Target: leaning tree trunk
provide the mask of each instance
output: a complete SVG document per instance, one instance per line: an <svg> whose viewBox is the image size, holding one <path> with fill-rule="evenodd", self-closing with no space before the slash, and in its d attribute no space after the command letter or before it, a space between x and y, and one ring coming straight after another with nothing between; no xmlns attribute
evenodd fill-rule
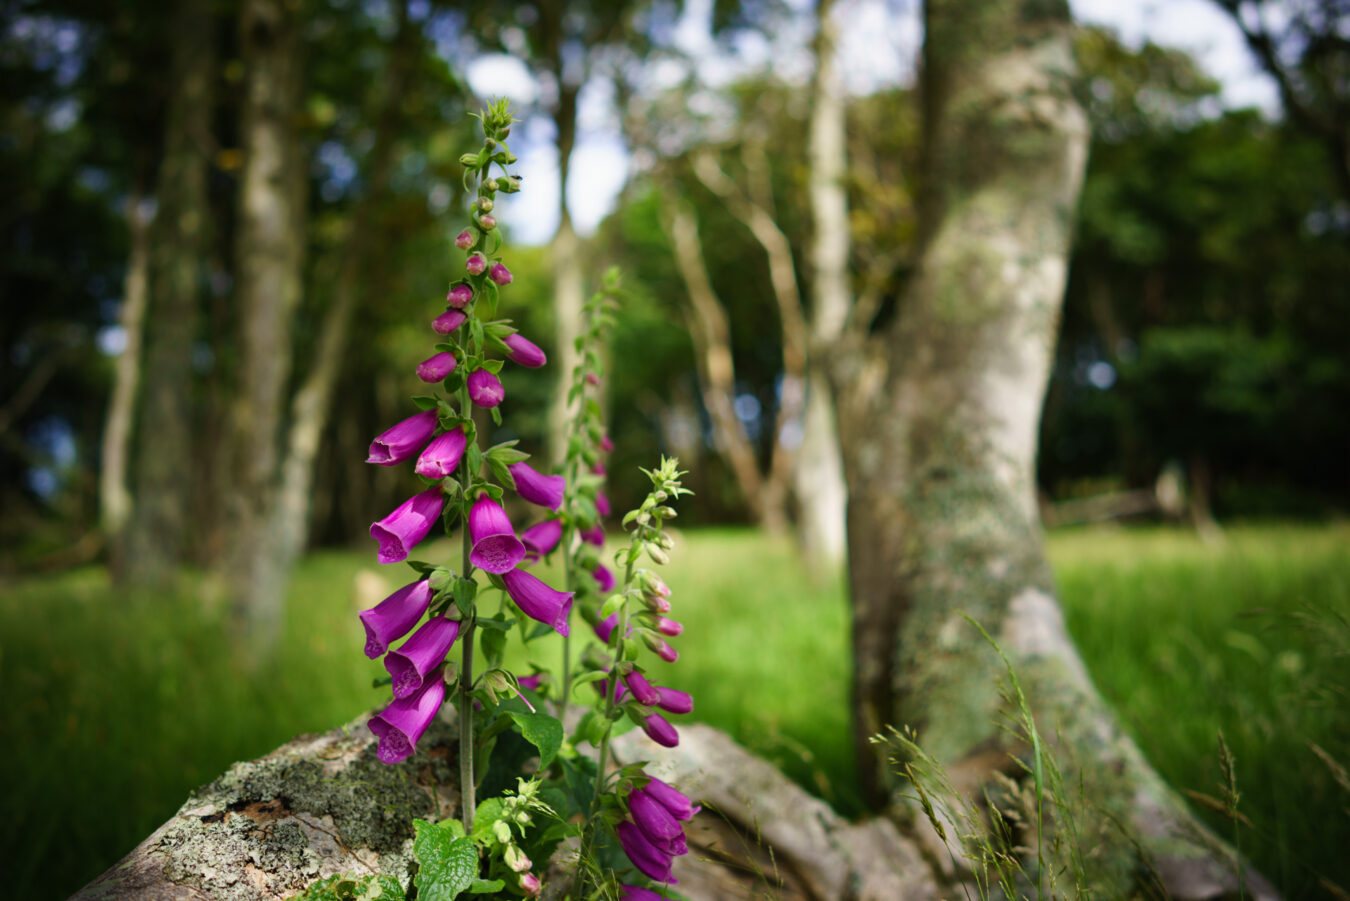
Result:
<svg viewBox="0 0 1350 901"><path fill-rule="evenodd" d="M305 169L296 126L301 104L300 15L295 5L278 0L246 0L242 15L245 75L240 131L245 164L240 178L237 256L237 301L241 339L237 388L232 418L231 526L225 558L233 614L256 658L267 655L281 626L284 575L275 564L272 512L278 481L284 394L290 372L292 322L303 291Z"/></svg>
<svg viewBox="0 0 1350 901"><path fill-rule="evenodd" d="M584 277L580 240L573 225L566 194L571 158L575 143L577 107L580 86L565 75L558 27L550 35L550 58L559 93L559 99L554 114L559 173L559 223L550 248L554 281L555 359L557 378L549 410L550 455L555 463L560 463L566 455L566 437L571 405L568 396L572 373L581 359L576 343L583 331Z"/></svg>
<svg viewBox="0 0 1350 901"><path fill-rule="evenodd" d="M979 789L1020 749L999 722L1008 711L999 689L1005 671L999 656L962 617L969 614L999 643L1022 683L1037 721L1072 785L1087 797L1080 839L1088 843L1085 876L1094 895L1123 896L1149 864L1176 897L1204 897L1237 885L1229 854L1194 820L1124 736L1094 688L1066 632L1041 544L1034 493L1037 424L1056 334L1072 221L1086 156L1088 124L1072 93L1073 65L1067 4L985 0L928 0L924 57L925 172L917 266L893 326L863 353L835 354L849 492L850 568L854 598L855 694L858 748L886 725L914 727L921 746L957 774L959 787ZM881 762L867 755L864 773L875 801L886 796Z"/></svg>
<svg viewBox="0 0 1350 901"><path fill-rule="evenodd" d="M207 0L186 0L175 12L170 96L164 148L156 190L158 210L149 231L149 313L143 313L145 352L141 374L141 406L134 461L135 500L124 528L126 541L115 543L126 552L115 571L136 584L160 584L173 578L184 556L192 481L192 347L197 324L209 214L206 147L211 135L215 75L214 20ZM135 351L139 337L128 333L128 351ZM128 296L128 317L134 314L135 295ZM119 390L128 388L119 371ZM138 361L128 356L128 368ZM120 464L115 452L111 464Z"/></svg>

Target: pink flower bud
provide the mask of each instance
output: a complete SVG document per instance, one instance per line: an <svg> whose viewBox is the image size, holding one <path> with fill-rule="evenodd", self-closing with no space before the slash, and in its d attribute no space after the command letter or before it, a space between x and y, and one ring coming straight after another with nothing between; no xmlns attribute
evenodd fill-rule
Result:
<svg viewBox="0 0 1350 901"><path fill-rule="evenodd" d="M597 386L601 383L599 377L594 373L588 372L585 376L585 381L592 386Z"/></svg>
<svg viewBox="0 0 1350 901"><path fill-rule="evenodd" d="M420 380L429 384L443 381L454 369L457 362L454 356L448 352L441 352L436 354L419 364L417 368L417 375Z"/></svg>
<svg viewBox="0 0 1350 901"><path fill-rule="evenodd" d="M532 873L526 873L520 876L519 883L521 890L525 892L527 897L534 898L539 896L541 892L542 886L539 879Z"/></svg>
<svg viewBox="0 0 1350 901"><path fill-rule="evenodd" d="M546 354L536 345L516 332L501 339L507 348L507 355L512 361L529 368L538 368L544 366L547 361Z"/></svg>
<svg viewBox="0 0 1350 901"><path fill-rule="evenodd" d="M447 295L447 302L453 307L457 309L463 309L473 298L473 291L470 286L461 282L452 287Z"/></svg>
<svg viewBox="0 0 1350 901"><path fill-rule="evenodd" d="M513 281L513 275L505 265L498 263L493 265L490 271L489 276L493 282L500 286L505 286L509 284Z"/></svg>
<svg viewBox="0 0 1350 901"><path fill-rule="evenodd" d="M656 624L657 631L664 635L671 637L679 636L683 630L682 624L677 621L663 617L658 617Z"/></svg>
<svg viewBox="0 0 1350 901"><path fill-rule="evenodd" d="M469 230L465 230L458 235L455 240L456 247L461 250L468 250L474 245L475 239Z"/></svg>
<svg viewBox="0 0 1350 901"><path fill-rule="evenodd" d="M601 437L600 445L602 450L606 452L612 452L614 448L613 440L606 434Z"/></svg>
<svg viewBox="0 0 1350 901"><path fill-rule="evenodd" d="M450 309L443 313L434 320L432 324L433 329L439 334L444 335L450 334L466 321L466 315L457 309Z"/></svg>
<svg viewBox="0 0 1350 901"><path fill-rule="evenodd" d="M486 231L490 231L496 227L496 221L494 216L486 214L479 217L479 226Z"/></svg>
<svg viewBox="0 0 1350 901"><path fill-rule="evenodd" d="M488 408L494 407L501 403L505 395L504 389L497 377L487 369L478 369L469 375L467 383L468 391L472 402L479 407Z"/></svg>
<svg viewBox="0 0 1350 901"><path fill-rule="evenodd" d="M475 276L480 275L487 269L487 259L481 254L477 253L473 253L466 259L466 269L470 274Z"/></svg>

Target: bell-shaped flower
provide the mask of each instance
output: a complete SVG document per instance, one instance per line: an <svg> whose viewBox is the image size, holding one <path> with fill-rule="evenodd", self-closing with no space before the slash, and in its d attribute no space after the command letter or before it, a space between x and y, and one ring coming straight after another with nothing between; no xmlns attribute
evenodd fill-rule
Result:
<svg viewBox="0 0 1350 901"><path fill-rule="evenodd" d="M400 562L408 558L409 551L425 538L441 514L443 506L442 490L438 485L408 499L383 519L371 525L369 532L371 536L379 541L378 561L384 564Z"/></svg>
<svg viewBox="0 0 1350 901"><path fill-rule="evenodd" d="M406 698L396 699L381 712L369 721L368 726L379 739L377 757L382 763L393 764L401 762L413 754L417 742L436 715L445 698L445 683L439 672L424 680L419 690Z"/></svg>
<svg viewBox="0 0 1350 901"><path fill-rule="evenodd" d="M496 263L491 268L489 275L490 279L499 286L505 286L510 284L513 280L513 275L505 265L501 263Z"/></svg>
<svg viewBox="0 0 1350 901"><path fill-rule="evenodd" d="M417 368L416 373L419 379L425 383L431 384L443 381L454 369L457 362L454 356L449 352L444 351L436 354L420 363Z"/></svg>
<svg viewBox="0 0 1350 901"><path fill-rule="evenodd" d="M666 712L674 714L687 714L692 712L694 708L694 701L690 693L671 688L659 686L655 688L658 698L654 704Z"/></svg>
<svg viewBox="0 0 1350 901"><path fill-rule="evenodd" d="M468 522L471 544L470 563L487 572L500 575L512 570L525 558L526 548L516 535L509 518L501 506L491 499L490 495L482 494L470 510Z"/></svg>
<svg viewBox="0 0 1350 901"><path fill-rule="evenodd" d="M457 427L435 437L418 458L415 468L416 474L432 479L441 479L450 476L458 466L466 449L467 441L462 427Z"/></svg>
<svg viewBox="0 0 1350 901"><path fill-rule="evenodd" d="M573 601L573 593L557 591L523 569L517 568L505 573L502 577L510 597L528 617L551 626L560 634L566 637L569 633L569 618Z"/></svg>
<svg viewBox="0 0 1350 901"><path fill-rule="evenodd" d="M385 666L392 679L392 688L395 698L404 698L412 695L419 689L427 675L441 665L459 633L460 623L441 616L437 616L430 619L396 650L389 653L385 658Z"/></svg>
<svg viewBox="0 0 1350 901"><path fill-rule="evenodd" d="M475 276L480 275L487 269L487 260L482 254L475 252L468 257L466 261L465 268L470 274Z"/></svg>
<svg viewBox="0 0 1350 901"><path fill-rule="evenodd" d="M565 477L561 475L543 475L524 462L511 464L508 468L516 485L516 491L521 498L537 505L556 511L561 507L565 488Z"/></svg>
<svg viewBox="0 0 1350 901"><path fill-rule="evenodd" d="M643 730L653 741L665 747L672 748L677 747L679 740L678 733L673 725L658 713L652 713L646 717L644 721Z"/></svg>
<svg viewBox="0 0 1350 901"><path fill-rule="evenodd" d="M636 670L631 670L623 679L624 683L634 696L638 703L648 706L655 706L660 698L657 689L651 685L641 673Z"/></svg>
<svg viewBox="0 0 1350 901"><path fill-rule="evenodd" d="M513 333L501 339L507 348L507 357L517 364L530 368L539 368L546 365L547 359L545 353L536 345L518 333Z"/></svg>
<svg viewBox="0 0 1350 901"><path fill-rule="evenodd" d="M616 831L620 844L628 858L640 872L659 883L677 883L671 872L671 864L673 856L662 851L651 844L636 825L628 821L624 821L617 824Z"/></svg>
<svg viewBox="0 0 1350 901"><path fill-rule="evenodd" d="M663 805L645 793L641 788L632 792L628 798L629 811L632 819L647 840L657 849L673 856L684 854L688 851L682 827Z"/></svg>
<svg viewBox="0 0 1350 901"><path fill-rule="evenodd" d="M449 309L433 320L432 327L438 333L444 335L450 334L466 321L467 317L464 313L457 309Z"/></svg>
<svg viewBox="0 0 1350 901"><path fill-rule="evenodd" d="M613 590L616 584L615 578L612 572L604 565L600 564L592 571L592 575L602 592L609 592Z"/></svg>
<svg viewBox="0 0 1350 901"><path fill-rule="evenodd" d="M471 286L462 282L453 286L447 294L447 301L451 307L457 310L463 310L473 298L473 290Z"/></svg>
<svg viewBox="0 0 1350 901"><path fill-rule="evenodd" d="M517 684L519 688L528 690L537 691L543 682L545 673L537 673L530 676L517 677Z"/></svg>
<svg viewBox="0 0 1350 901"><path fill-rule="evenodd" d="M469 396L474 404L483 408L490 408L495 407L503 401L505 396L504 389L496 375L486 369L477 369L468 376L467 384Z"/></svg>
<svg viewBox="0 0 1350 901"><path fill-rule="evenodd" d="M366 462L387 466L396 465L416 455L427 443L437 427L438 415L437 410L433 409L418 413L396 424L378 436L369 446L369 455Z"/></svg>
<svg viewBox="0 0 1350 901"><path fill-rule="evenodd" d="M602 526L597 525L588 529L583 529L579 531L580 535L584 542L603 547L605 534Z"/></svg>
<svg viewBox="0 0 1350 901"><path fill-rule="evenodd" d="M425 613L433 594L427 580L419 580L400 588L374 607L360 612L359 616L367 636L364 651L368 658L375 659L385 653L390 643L406 635Z"/></svg>
<svg viewBox="0 0 1350 901"><path fill-rule="evenodd" d="M529 527L519 535L527 550L526 559L535 561L552 552L561 539L563 528L561 520L549 519Z"/></svg>
<svg viewBox="0 0 1350 901"><path fill-rule="evenodd" d="M663 805L677 820L688 821L702 809L693 805L691 799L660 779L652 777L644 788L648 795Z"/></svg>

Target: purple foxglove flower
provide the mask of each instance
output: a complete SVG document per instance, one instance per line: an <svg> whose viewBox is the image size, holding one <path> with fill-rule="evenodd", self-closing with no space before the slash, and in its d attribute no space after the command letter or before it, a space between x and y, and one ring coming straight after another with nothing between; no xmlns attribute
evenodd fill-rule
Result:
<svg viewBox="0 0 1350 901"><path fill-rule="evenodd" d="M647 888L635 886L628 884L620 884L620 890L619 901L663 901L664 896Z"/></svg>
<svg viewBox="0 0 1350 901"><path fill-rule="evenodd" d="M467 442L462 427L457 427L435 437L422 453L415 466L416 474L432 479L440 479L450 476L458 466L465 451Z"/></svg>
<svg viewBox="0 0 1350 901"><path fill-rule="evenodd" d="M447 302L456 310L463 310L473 298L473 290L468 284L460 283L452 287L447 295Z"/></svg>
<svg viewBox="0 0 1350 901"><path fill-rule="evenodd" d="M615 612L593 627L597 636L607 645L613 632L617 628L619 616Z"/></svg>
<svg viewBox="0 0 1350 901"><path fill-rule="evenodd" d="M598 461L589 467L591 474L603 477L607 475L607 471L604 465Z"/></svg>
<svg viewBox="0 0 1350 901"><path fill-rule="evenodd" d="M441 487L435 486L410 498L381 520L371 525L369 535L379 541L378 561L383 564L396 563L407 559L410 550L426 537L442 512L443 500Z"/></svg>
<svg viewBox="0 0 1350 901"><path fill-rule="evenodd" d="M360 612L359 617L365 629L367 638L364 651L368 658L375 659L385 653L389 644L407 634L425 613L432 595L429 583L425 580L419 580L397 590L374 607Z"/></svg>
<svg viewBox="0 0 1350 901"><path fill-rule="evenodd" d="M557 591L523 569L517 568L505 573L502 577L511 598L528 617L551 626L560 634L566 637L569 633L568 621L573 601L573 593Z"/></svg>
<svg viewBox="0 0 1350 901"><path fill-rule="evenodd" d="M532 898L540 896L542 885L538 877L531 873L525 873L519 877L519 886L526 896Z"/></svg>
<svg viewBox="0 0 1350 901"><path fill-rule="evenodd" d="M592 575L598 584L601 592L609 592L614 589L616 582L613 574L605 565L599 565L592 571Z"/></svg>
<svg viewBox="0 0 1350 901"><path fill-rule="evenodd" d="M663 617L658 617L656 621L656 627L657 631L664 635L671 637L679 636L683 630L683 625L677 621Z"/></svg>
<svg viewBox="0 0 1350 901"><path fill-rule="evenodd" d="M438 417L437 411L433 409L418 413L396 424L378 436L369 446L369 455L366 462L387 466L399 464L417 454L427 443L436 429Z"/></svg>
<svg viewBox="0 0 1350 901"><path fill-rule="evenodd" d="M487 269L487 259L481 254L477 253L473 253L466 259L466 269L470 274L475 276L480 275Z"/></svg>
<svg viewBox="0 0 1350 901"><path fill-rule="evenodd" d="M379 714L369 721L368 726L379 739L377 756L380 761L387 764L399 763L411 756L418 741L436 714L444 700L445 684L441 674L437 673L424 681L420 689L409 697L395 700Z"/></svg>
<svg viewBox="0 0 1350 901"><path fill-rule="evenodd" d="M563 529L561 520L545 520L526 529L520 536L527 549L527 559L537 560L553 551L560 541Z"/></svg>
<svg viewBox="0 0 1350 901"><path fill-rule="evenodd" d="M651 797L663 805L676 820L688 821L702 809L692 804L691 799L660 779L651 776L650 782L644 787L644 791Z"/></svg>
<svg viewBox="0 0 1350 901"><path fill-rule="evenodd" d="M522 499L543 507L556 511L561 507L565 486L565 477L561 475L543 475L524 462L511 464L508 468L516 484L517 493Z"/></svg>
<svg viewBox="0 0 1350 901"><path fill-rule="evenodd" d="M507 356L515 363L530 368L539 368L545 365L547 361L546 355L537 345L517 333L513 333L501 339L508 349Z"/></svg>
<svg viewBox="0 0 1350 901"><path fill-rule="evenodd" d="M458 309L449 309L433 320L432 327L438 333L444 335L450 334L466 321L466 315Z"/></svg>
<svg viewBox="0 0 1350 901"><path fill-rule="evenodd" d="M671 688L663 687L656 687L658 698L656 705L666 712L674 714L687 714L692 712L694 708L694 702L691 694Z"/></svg>
<svg viewBox="0 0 1350 901"><path fill-rule="evenodd" d="M505 265L501 263L497 263L490 268L489 276L493 282L500 286L505 286L510 284L513 280L513 275Z"/></svg>
<svg viewBox="0 0 1350 901"><path fill-rule="evenodd" d="M672 856L653 846L645 837L636 825L628 821L622 821L615 829L624 852L637 869L653 880L664 883L676 882L671 873Z"/></svg>
<svg viewBox="0 0 1350 901"><path fill-rule="evenodd" d="M614 448L613 440L606 434L601 436L600 447L605 452L612 452Z"/></svg>
<svg viewBox="0 0 1350 901"><path fill-rule="evenodd" d="M526 551L525 546L516 536L509 518L500 505L485 494L479 497L470 510L468 523L472 547L469 560L473 565L489 573L504 574L514 569L524 558Z"/></svg>
<svg viewBox="0 0 1350 901"><path fill-rule="evenodd" d="M672 748L677 747L679 740L678 733L674 727L658 713L652 713L645 718L643 730L653 741L665 747Z"/></svg>
<svg viewBox="0 0 1350 901"><path fill-rule="evenodd" d="M537 691L542 683L544 676L542 672L531 676L517 677L518 688L528 690Z"/></svg>
<svg viewBox="0 0 1350 901"><path fill-rule="evenodd" d="M448 352L439 352L418 365L416 372L419 379L425 383L434 383L442 381L454 370L457 362L454 356Z"/></svg>
<svg viewBox="0 0 1350 901"><path fill-rule="evenodd" d="M666 662L673 663L677 661L679 657L678 652L662 639L653 649L659 658Z"/></svg>
<svg viewBox="0 0 1350 901"><path fill-rule="evenodd" d="M655 706L660 699L657 689L650 684L641 673L636 670L631 670L623 679L624 683L634 696L638 703L648 706Z"/></svg>
<svg viewBox="0 0 1350 901"><path fill-rule="evenodd" d="M492 408L501 403L505 396L504 389L499 380L493 373L485 369L478 369L470 374L467 381L468 391L471 399L475 405L485 408Z"/></svg>
<svg viewBox="0 0 1350 901"><path fill-rule="evenodd" d="M392 679L392 689L395 698L403 698L413 695L420 687L427 674L443 663L448 652L459 634L460 623L438 615L430 619L417 630L409 640L385 657L385 666Z"/></svg>
<svg viewBox="0 0 1350 901"><path fill-rule="evenodd" d="M612 510L611 504L606 494L602 490L596 494L595 503L597 511L601 517L607 517L611 514Z"/></svg>
<svg viewBox="0 0 1350 901"><path fill-rule="evenodd" d="M687 853L683 829L665 807L639 788L628 796L629 811L632 819L647 840L657 849L673 856L677 856Z"/></svg>
<svg viewBox="0 0 1350 901"><path fill-rule="evenodd" d="M471 232L466 229L459 234L455 240L455 244L458 249L467 250L471 248L475 243L475 239Z"/></svg>
<svg viewBox="0 0 1350 901"><path fill-rule="evenodd" d="M579 533L583 541L598 546L603 546L604 542L604 528L598 525L589 529L582 529Z"/></svg>

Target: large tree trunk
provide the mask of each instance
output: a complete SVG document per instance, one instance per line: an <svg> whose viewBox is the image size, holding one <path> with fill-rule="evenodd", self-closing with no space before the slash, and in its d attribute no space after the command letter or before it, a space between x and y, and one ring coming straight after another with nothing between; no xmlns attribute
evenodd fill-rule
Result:
<svg viewBox="0 0 1350 901"><path fill-rule="evenodd" d="M846 493L836 417L825 366L817 359L838 341L847 322L850 305L848 261L850 242L846 186L845 95L835 58L838 27L832 19L834 0L822 0L817 9L816 70L813 82L809 140L809 184L813 230L811 248L811 337L810 362L806 376L806 401L802 441L796 462L795 489L799 511L799 538L805 559L830 569L844 560L846 549Z"/></svg>
<svg viewBox="0 0 1350 901"><path fill-rule="evenodd" d="M242 15L245 74L241 135L244 163L240 181L237 257L237 296L241 333L237 391L232 420L232 513L226 551L228 586L233 612L254 657L266 657L278 635L282 619L285 575L275 564L274 504L279 485L280 434L286 388L291 366L293 317L303 292L305 168L297 129L302 93L300 14L294 5L277 0L245 0Z"/></svg>
<svg viewBox="0 0 1350 901"><path fill-rule="evenodd" d="M1055 339L1072 218L1086 158L1087 120L1071 94L1073 69L1067 5L991 0L928 0L924 57L925 171L919 262L893 326L863 353L835 356L849 491L850 570L854 597L855 695L858 745L874 803L886 799L887 776L865 740L888 724L915 728L921 746L959 776L958 787L978 789L1021 748L999 722L1008 711L999 689L1005 668L999 656L962 617L967 614L986 628L1006 653L1069 785L1082 786L1088 805L1078 829L1093 894L1124 896L1143 871L1142 850L1169 892L1179 897L1208 896L1216 883L1237 887L1228 856L1153 772L1103 704L1066 633L1041 545L1034 495L1037 424ZM1136 846L1119 833L1122 824L1139 840Z"/></svg>
<svg viewBox="0 0 1350 901"><path fill-rule="evenodd" d="M124 529L130 519L133 501L128 481L128 476L142 363L142 342L148 301L149 245L150 219L146 210L142 188L138 185L129 195L127 212L129 251L119 323L125 337L124 347L117 360L101 444L101 464L99 473L101 525L110 549L110 564L115 578L120 578L125 558L123 544Z"/></svg>
<svg viewBox="0 0 1350 901"><path fill-rule="evenodd" d="M145 357L141 380L143 392L135 460L135 500L126 529L124 565L115 570L138 584L160 584L173 578L184 556L192 481L192 352L203 280L203 263L209 219L206 155L211 133L215 75L214 20L206 0L188 0L178 7L173 24L174 42L165 144L156 190L157 212L150 230L148 314L135 308L136 297L129 294L127 316L144 316ZM128 426L133 402L124 395L114 398L121 405L109 428ZM134 390L135 356L127 356L125 380L119 371L119 391ZM139 338L128 331L128 351L134 351ZM121 463L114 449L112 465Z"/></svg>

